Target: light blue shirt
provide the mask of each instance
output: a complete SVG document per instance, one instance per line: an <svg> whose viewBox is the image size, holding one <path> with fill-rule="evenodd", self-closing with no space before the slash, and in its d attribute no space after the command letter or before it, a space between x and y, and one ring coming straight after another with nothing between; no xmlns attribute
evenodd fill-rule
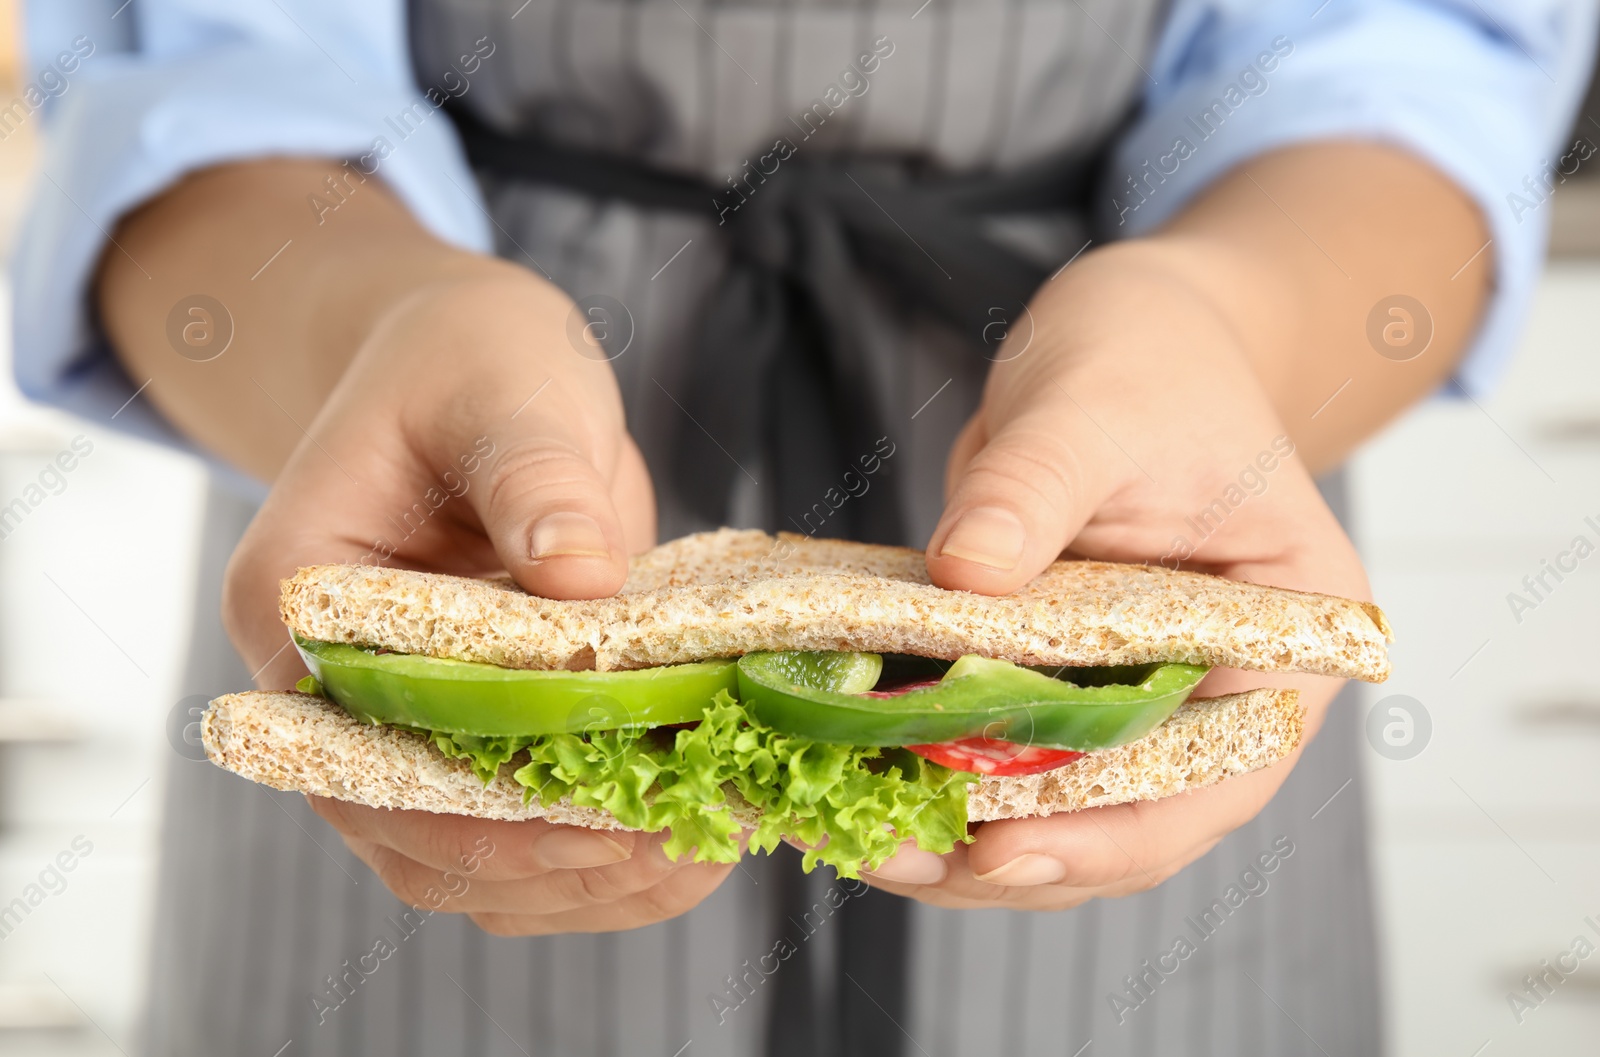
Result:
<svg viewBox="0 0 1600 1057"><path fill-rule="evenodd" d="M1495 294L1455 381L1468 392L1482 393L1500 377L1527 311L1547 238L1549 172L1573 146L1564 141L1585 83L1596 36L1597 0L1176 0L1146 71L1146 108L1118 148L1106 210L1113 226L1131 236L1159 226L1217 177L1260 153L1289 144L1334 138L1380 140L1411 150L1450 176L1479 204L1492 235ZM144 399L131 399L142 382L121 371L91 313L89 280L120 216L191 171L219 163L272 154L354 157L371 151L385 119L423 98L410 72L403 0L34 0L27 5L28 90L8 112L0 108L0 140L21 120L49 123L40 176L12 261L16 377L27 396L157 439L184 443ZM487 253L492 245L488 221L454 132L443 118L425 123L383 163L385 180L429 230L452 244ZM1173 153L1180 137L1193 149ZM261 246L263 263L278 248Z"/></svg>

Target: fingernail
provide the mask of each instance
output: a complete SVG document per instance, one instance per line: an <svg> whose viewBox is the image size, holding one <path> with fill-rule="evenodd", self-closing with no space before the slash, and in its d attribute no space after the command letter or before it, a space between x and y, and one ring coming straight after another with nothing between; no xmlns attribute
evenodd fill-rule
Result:
<svg viewBox="0 0 1600 1057"><path fill-rule="evenodd" d="M589 557L609 557L610 552L602 529L593 518L579 512L559 512L548 515L537 522L532 531L531 549L533 559L540 560L558 557L582 556Z"/></svg>
<svg viewBox="0 0 1600 1057"><path fill-rule="evenodd" d="M1021 559L1025 544L1025 528L1019 518L1009 510L996 507L977 507L964 513L947 536L941 548L940 555L958 558L1003 571L1015 568Z"/></svg>
<svg viewBox="0 0 1600 1057"><path fill-rule="evenodd" d="M599 832L571 829L550 832L539 840L535 848L535 858L545 867L551 869L578 869L599 867L620 862L630 857L629 846Z"/></svg>
<svg viewBox="0 0 1600 1057"><path fill-rule="evenodd" d="M904 847L876 869L868 872L871 876L893 882L922 885L937 884L946 877L948 870L947 864L941 856L913 847Z"/></svg>
<svg viewBox="0 0 1600 1057"><path fill-rule="evenodd" d="M1058 860L1042 854L1029 853L1020 856L985 874L975 874L977 880L992 884L1007 886L1032 886L1060 882L1066 876L1066 866Z"/></svg>

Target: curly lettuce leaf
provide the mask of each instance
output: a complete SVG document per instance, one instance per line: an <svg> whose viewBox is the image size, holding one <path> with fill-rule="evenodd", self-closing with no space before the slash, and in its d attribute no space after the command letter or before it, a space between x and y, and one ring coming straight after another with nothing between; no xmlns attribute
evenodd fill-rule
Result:
<svg viewBox="0 0 1600 1057"><path fill-rule="evenodd" d="M728 809L727 785L762 814L748 841L752 849L770 852L785 838L805 845L804 870L824 862L849 879L882 864L907 838L935 854L949 852L957 841L967 842L967 784L973 779L905 751L820 743L761 726L733 697L722 691L712 700L699 726L678 730L669 746L659 733L625 730L519 738L482 738L425 731L445 755L466 759L485 783L518 754L526 751L527 761L514 772L514 779L547 807L566 796L576 805L605 809L628 827L654 832L671 830L665 849L674 860L690 855L695 862L736 862L740 856L740 827Z"/></svg>
<svg viewBox="0 0 1600 1057"><path fill-rule="evenodd" d="M430 738L438 749L450 758L467 758L474 773L486 784L493 779L502 765L511 761L526 745L529 739L521 738L476 736L458 733L420 730L418 732Z"/></svg>

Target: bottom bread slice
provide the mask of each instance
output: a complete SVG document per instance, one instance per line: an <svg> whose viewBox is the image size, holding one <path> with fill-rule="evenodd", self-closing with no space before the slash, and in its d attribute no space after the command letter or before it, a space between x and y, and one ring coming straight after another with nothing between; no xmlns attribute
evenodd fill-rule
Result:
<svg viewBox="0 0 1600 1057"><path fill-rule="evenodd" d="M562 801L549 806L523 801L524 788L510 777L517 764L507 764L487 786L474 775L465 761L444 756L426 737L407 731L364 724L321 697L289 692L245 692L212 700L201 724L207 757L223 768L270 787L385 808L404 809L505 820L543 819L597 829L625 829L607 812ZM1301 740L1303 715L1294 690L1261 689L1214 698L1189 700L1152 734L1124 746L1093 753L1059 769L1026 777L985 777L976 781L968 796L971 821L1038 816L1175 795L1269 766L1291 753ZM734 796L729 810L748 819L753 809Z"/></svg>

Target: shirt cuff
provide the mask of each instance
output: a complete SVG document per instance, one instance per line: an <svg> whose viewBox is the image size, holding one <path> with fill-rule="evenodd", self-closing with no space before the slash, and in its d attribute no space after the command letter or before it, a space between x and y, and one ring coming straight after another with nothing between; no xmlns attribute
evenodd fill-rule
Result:
<svg viewBox="0 0 1600 1057"><path fill-rule="evenodd" d="M11 259L16 382L26 396L176 447L191 447L141 398L133 399L143 380L126 377L94 317L89 284L119 217L192 171L220 163L276 155L347 158L387 184L431 233L451 244L479 252L493 251L487 215L449 118L411 85L356 83L323 56L255 43L212 47L203 55L150 62L128 55L95 56L71 91L56 101L33 199ZM277 247L265 247L263 265Z"/></svg>
<svg viewBox="0 0 1600 1057"><path fill-rule="evenodd" d="M1151 91L1144 114L1114 153L1106 227L1122 235L1143 235L1168 220L1213 181L1251 159L1274 149L1316 140L1359 139L1392 143L1421 157L1456 182L1478 204L1489 230L1494 273L1493 293L1453 383L1472 395L1487 392L1503 375L1525 320L1543 260L1549 225L1548 192L1536 199L1531 191L1572 144L1564 143L1593 54L1595 14L1592 3L1545 4L1563 8L1568 18L1478 20L1450 4L1386 2L1326 5L1313 22L1308 4L1272 3L1245 24L1221 27L1211 18L1185 26L1176 15L1157 52L1151 74L1165 85Z"/></svg>

